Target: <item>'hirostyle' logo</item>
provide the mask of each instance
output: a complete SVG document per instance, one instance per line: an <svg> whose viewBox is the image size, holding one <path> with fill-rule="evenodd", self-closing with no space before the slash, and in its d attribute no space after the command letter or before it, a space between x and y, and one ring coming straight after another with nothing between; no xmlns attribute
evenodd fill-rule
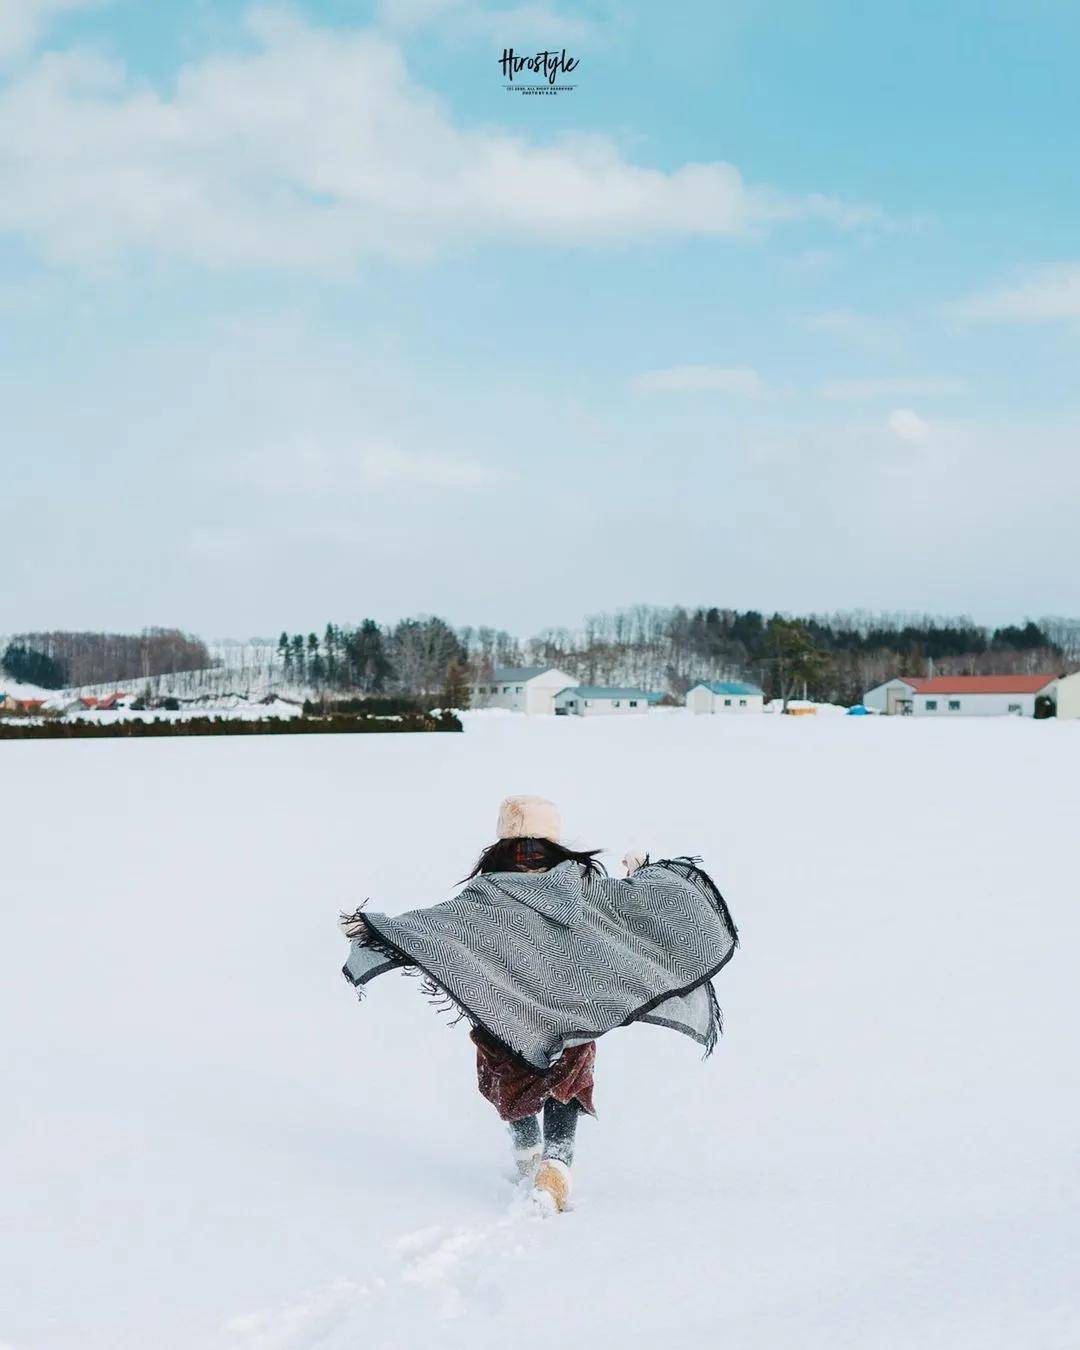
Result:
<svg viewBox="0 0 1080 1350"><path fill-rule="evenodd" d="M572 84L559 82L561 77L573 72L579 64L579 59L568 56L565 48L557 52L549 50L541 51L531 56L519 56L511 46L505 49L499 62L506 83L505 88L512 91L530 94L551 94L573 90L576 86ZM528 78L515 84L515 77L524 74L540 77L540 82Z"/></svg>

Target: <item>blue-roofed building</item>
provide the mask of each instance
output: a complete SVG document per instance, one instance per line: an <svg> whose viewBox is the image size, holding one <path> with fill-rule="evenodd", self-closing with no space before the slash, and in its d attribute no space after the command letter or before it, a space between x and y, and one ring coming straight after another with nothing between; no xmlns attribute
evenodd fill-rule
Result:
<svg viewBox="0 0 1080 1350"><path fill-rule="evenodd" d="M721 714L760 713L764 711L764 692L760 687L743 681L724 680L698 683L687 692L686 705L694 714Z"/></svg>
<svg viewBox="0 0 1080 1350"><path fill-rule="evenodd" d="M556 694L554 700L555 715L591 716L596 715L626 715L646 713L651 705L659 701L663 695L639 689L622 687L570 686Z"/></svg>

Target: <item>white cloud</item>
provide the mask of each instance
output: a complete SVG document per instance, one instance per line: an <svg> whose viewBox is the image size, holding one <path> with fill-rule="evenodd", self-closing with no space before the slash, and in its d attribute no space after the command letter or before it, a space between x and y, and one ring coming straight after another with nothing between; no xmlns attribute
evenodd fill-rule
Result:
<svg viewBox="0 0 1080 1350"><path fill-rule="evenodd" d="M792 272L808 276L819 276L831 271L838 265L839 259L833 251L822 249L806 249L798 254L785 260L785 266Z"/></svg>
<svg viewBox="0 0 1080 1350"><path fill-rule="evenodd" d="M930 429L929 424L911 409L901 408L890 412L888 419L888 426L895 436L901 441L912 444L922 443L927 439Z"/></svg>
<svg viewBox="0 0 1080 1350"><path fill-rule="evenodd" d="M801 326L814 333L819 333L856 348L883 351L895 350L902 345L896 327L884 320L846 309L834 309L804 316L801 320Z"/></svg>
<svg viewBox="0 0 1080 1350"><path fill-rule="evenodd" d="M499 44L500 55L503 46L515 46L521 53L522 45L533 42L554 47L586 41L592 33L592 26L587 20L562 13L544 3L524 3L495 8L474 0L379 0L377 15L380 25L390 31L408 33L424 28L440 28L448 38L479 37Z"/></svg>
<svg viewBox="0 0 1080 1350"><path fill-rule="evenodd" d="M85 52L44 53L0 94L0 230L20 234L56 260L99 263L139 249L213 265L258 264L341 272L370 255L415 259L456 244L498 239L578 244L671 236L747 235L776 221L817 219L845 229L879 218L879 210L815 194L796 196L747 185L735 166L721 162L684 165L669 172L634 165L609 136L573 134L542 144L493 129L461 129L442 102L410 79L398 48L370 31L319 30L284 10L257 7L246 15L254 49L242 54L206 58L181 70L169 95L133 80L122 65Z"/></svg>
<svg viewBox="0 0 1080 1350"><path fill-rule="evenodd" d="M56 16L65 11L86 7L95 0L0 0L0 67L17 59L33 49Z"/></svg>
<svg viewBox="0 0 1080 1350"><path fill-rule="evenodd" d="M376 446L366 450L357 458L356 467L362 480L374 486L395 482L403 482L432 487L464 488L485 486L499 481L500 474L474 461L407 452L391 446Z"/></svg>
<svg viewBox="0 0 1080 1350"><path fill-rule="evenodd" d="M870 225L883 225L887 223L886 215L879 206L867 203L850 203L819 193L812 193L796 197L770 188L755 188L756 217L763 222L780 222L798 219L815 219L840 228L848 229ZM706 168L710 166L691 166Z"/></svg>
<svg viewBox="0 0 1080 1350"><path fill-rule="evenodd" d="M359 490L386 488L397 484L452 489L484 487L499 481L504 476L475 461L451 456L411 452L384 442L345 448L303 441L252 451L216 463L210 475L217 480L263 492L287 495L353 494Z"/></svg>
<svg viewBox="0 0 1080 1350"><path fill-rule="evenodd" d="M410 31L428 26L466 8L464 0L379 0L376 13L381 24L392 29Z"/></svg>
<svg viewBox="0 0 1080 1350"><path fill-rule="evenodd" d="M934 397L956 395L966 392L968 386L964 380L938 377L906 378L889 378L835 381L825 384L819 391L823 397L834 400L851 401L866 399L903 397Z"/></svg>
<svg viewBox="0 0 1080 1350"><path fill-rule="evenodd" d="M646 372L634 378L633 386L644 392L695 392L712 391L758 398L767 391L766 383L755 369L747 367L723 367L711 365L686 365Z"/></svg>
<svg viewBox="0 0 1080 1350"><path fill-rule="evenodd" d="M1001 287L968 298L949 307L948 311L953 317L974 322L1032 322L1080 319L1080 262L1067 262L1032 270L1018 285Z"/></svg>

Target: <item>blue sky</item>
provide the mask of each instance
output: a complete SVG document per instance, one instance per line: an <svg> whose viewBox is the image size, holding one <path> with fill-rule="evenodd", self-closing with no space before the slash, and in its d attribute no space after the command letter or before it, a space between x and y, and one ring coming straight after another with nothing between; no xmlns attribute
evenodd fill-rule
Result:
<svg viewBox="0 0 1080 1350"><path fill-rule="evenodd" d="M826 3L484 5L480 0L154 5L142 0L0 0L0 383L4 476L0 521L1 629L174 623L206 634L243 636L422 611L526 633L620 604L685 602L820 611L866 608L1005 618L1078 611L1073 543L1079 476L1080 265L1075 6L1045 3L872 6ZM566 48L580 60L573 92L535 98L505 91L497 62L504 46Z"/></svg>

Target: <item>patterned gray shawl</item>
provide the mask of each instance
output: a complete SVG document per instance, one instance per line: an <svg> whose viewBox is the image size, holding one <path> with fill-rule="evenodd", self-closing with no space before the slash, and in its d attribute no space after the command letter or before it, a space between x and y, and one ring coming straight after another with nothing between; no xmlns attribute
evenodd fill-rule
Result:
<svg viewBox="0 0 1080 1350"><path fill-rule="evenodd" d="M722 896L695 860L684 858L646 864L626 880L584 874L578 864L567 861L545 873L493 873L473 878L454 899L395 917L356 911L347 927L353 938L344 974L359 992L374 977L396 967L424 974L428 992L456 1006L467 1019L525 1063L544 1073L567 1048L638 1020L682 1031L712 1051L721 1024L711 979L732 956L738 935Z"/></svg>

